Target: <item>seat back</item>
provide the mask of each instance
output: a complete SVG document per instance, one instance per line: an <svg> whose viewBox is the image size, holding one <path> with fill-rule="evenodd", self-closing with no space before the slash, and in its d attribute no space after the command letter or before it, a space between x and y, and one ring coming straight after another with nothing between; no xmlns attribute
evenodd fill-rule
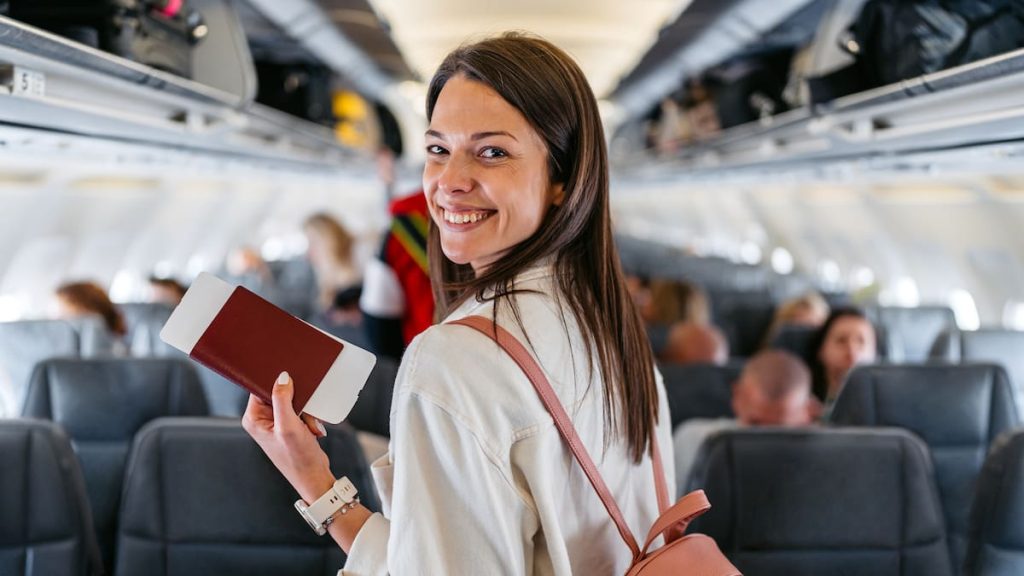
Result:
<svg viewBox="0 0 1024 576"><path fill-rule="evenodd" d="M796 325L782 325L768 346L772 348L779 349L789 352L806 361L810 365L813 359L814 351L813 347L818 328Z"/></svg>
<svg viewBox="0 0 1024 576"><path fill-rule="evenodd" d="M952 576L945 531L927 450L918 439L903 430L801 429L750 428L720 432L707 439L699 455L689 489L704 488L713 508L693 525L692 531L708 534L742 573L760 576L806 576L830 574L849 576Z"/></svg>
<svg viewBox="0 0 1024 576"><path fill-rule="evenodd" d="M133 436L148 421L166 415L207 415L207 406L195 372L188 361L179 359L108 359L49 359L39 364L33 374L24 406L24 416L52 420L63 427L70 437L83 471L98 541L105 566L112 564L117 514L120 499L124 465Z"/></svg>
<svg viewBox="0 0 1024 576"><path fill-rule="evenodd" d="M390 437L390 414L395 382L399 366L392 360L383 357L379 357L376 364L351 411L345 421L357 430L367 432L386 437Z"/></svg>
<svg viewBox="0 0 1024 576"><path fill-rule="evenodd" d="M713 323L721 329L729 342L731 357L748 357L756 353L761 344L773 318L775 306L771 293L766 290L746 291L720 290L709 290Z"/></svg>
<svg viewBox="0 0 1024 576"><path fill-rule="evenodd" d="M330 537L317 537L292 507L296 493L236 421L215 419L171 418L151 422L137 435L128 464L120 523L116 574L159 574L163 576L185 576L215 574L333 576L344 563L344 554ZM367 464L350 427L328 427L328 436L321 441L336 476L348 476L359 490L361 501L372 510L380 509Z"/></svg>
<svg viewBox="0 0 1024 576"><path fill-rule="evenodd" d="M962 332L960 336L960 358L962 362L993 362L1002 366L1006 371L1017 393L1016 397L1019 414L1024 415L1024 331L1000 329L982 329L982 330Z"/></svg>
<svg viewBox="0 0 1024 576"><path fill-rule="evenodd" d="M673 429L690 418L730 418L734 416L731 400L732 394L732 385L738 378L744 365L738 361L722 366L707 364L661 364L659 368L662 374L668 400Z"/></svg>
<svg viewBox="0 0 1024 576"><path fill-rule="evenodd" d="M902 363L922 362L928 359L933 343L942 332L956 328L955 316L950 308L944 306L896 307L881 306L867 311L869 316L879 329L879 338L886 358L891 362Z"/></svg>
<svg viewBox="0 0 1024 576"><path fill-rule="evenodd" d="M7 576L84 576L100 574L101 568L82 476L67 437L59 427L51 422L25 419L2 419L0 423L0 574Z"/></svg>
<svg viewBox="0 0 1024 576"><path fill-rule="evenodd" d="M26 388L35 364L44 359L55 356L79 356L79 334L70 323L56 320L34 320L32 321L0 322L0 415L15 416L21 411Z"/></svg>
<svg viewBox="0 0 1024 576"><path fill-rule="evenodd" d="M292 314L300 318L307 318L315 312L318 293L315 274L311 265L306 258L295 258L290 260L270 261L267 264L273 278L277 292L275 304Z"/></svg>
<svg viewBox="0 0 1024 576"><path fill-rule="evenodd" d="M130 352L133 356L144 357L155 356L162 357L175 356L179 354L175 349L161 340L159 334L174 310L172 306L162 303L135 302L119 304L119 307L124 317L127 329L126 338Z"/></svg>
<svg viewBox="0 0 1024 576"><path fill-rule="evenodd" d="M946 521L951 555L956 566L961 566L965 547L970 504L975 482L989 447L998 435L1019 425L1013 390L1004 370L996 365L980 364L976 365L926 365L868 366L855 369L837 399L831 418L835 424L857 426L895 426L910 430L923 439L930 449L935 468L936 480Z"/></svg>
<svg viewBox="0 0 1024 576"><path fill-rule="evenodd" d="M977 483L970 521L969 540L966 556L965 571L966 576L1016 576L1024 573L1024 524L1020 521L1024 516L1024 430L1002 436L996 443L987 458Z"/></svg>

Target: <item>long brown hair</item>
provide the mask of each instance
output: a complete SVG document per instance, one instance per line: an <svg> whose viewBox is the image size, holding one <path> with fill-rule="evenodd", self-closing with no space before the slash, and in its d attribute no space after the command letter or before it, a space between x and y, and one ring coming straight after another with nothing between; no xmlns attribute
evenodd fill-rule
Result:
<svg viewBox="0 0 1024 576"><path fill-rule="evenodd" d="M596 100L581 70L566 53L545 40L516 33L507 34L458 48L446 57L431 81L427 99L428 121L446 81L459 74L490 87L525 117L547 145L549 180L564 185L565 201L547 212L538 230L477 276L469 265L457 265L442 254L437 226L431 225L428 243L432 284L440 316L446 315L473 295L482 302L488 289L494 289L495 317L499 305L508 304L519 321L519 312L511 297L515 275L546 257L552 258L558 288L555 298L570 310L584 334L588 359L597 358L605 385L605 420L611 435L625 433L632 458L640 463L654 433L659 410L652 354L638 314L627 291L610 227L608 155Z"/></svg>
<svg viewBox="0 0 1024 576"><path fill-rule="evenodd" d="M111 301L102 287L93 282L84 281L66 283L59 286L55 292L56 296L64 300L79 311L95 314L102 318L107 328L114 334L121 336L125 335L127 331L124 319L120 311Z"/></svg>

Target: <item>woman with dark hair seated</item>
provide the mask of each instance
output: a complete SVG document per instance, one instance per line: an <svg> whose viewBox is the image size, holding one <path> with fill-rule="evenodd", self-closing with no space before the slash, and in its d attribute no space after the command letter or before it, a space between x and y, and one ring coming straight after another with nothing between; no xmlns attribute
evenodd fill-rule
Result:
<svg viewBox="0 0 1024 576"><path fill-rule="evenodd" d="M814 340L811 362L814 394L825 404L823 416L827 418L850 372L857 365L875 362L877 355L877 341L875 329L861 309L851 307L842 307L834 310L817 333Z"/></svg>

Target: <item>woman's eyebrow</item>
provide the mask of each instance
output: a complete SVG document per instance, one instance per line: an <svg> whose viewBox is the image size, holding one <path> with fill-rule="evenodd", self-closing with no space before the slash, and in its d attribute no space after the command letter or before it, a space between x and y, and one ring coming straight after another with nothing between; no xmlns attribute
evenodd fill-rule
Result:
<svg viewBox="0 0 1024 576"><path fill-rule="evenodd" d="M487 131L475 133L470 137L471 140L476 141L495 136L506 136L518 142L518 139L510 133L506 131ZM444 134L436 130L428 129L425 133L425 135L437 138L441 140L447 140Z"/></svg>

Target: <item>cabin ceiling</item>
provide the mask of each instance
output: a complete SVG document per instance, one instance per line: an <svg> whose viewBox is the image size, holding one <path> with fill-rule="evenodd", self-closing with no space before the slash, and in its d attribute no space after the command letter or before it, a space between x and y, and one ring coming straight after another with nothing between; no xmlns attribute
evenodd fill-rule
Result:
<svg viewBox="0 0 1024 576"><path fill-rule="evenodd" d="M407 0L370 0L373 6L390 27L393 39L412 68L422 80L429 79L445 55L453 48L467 41L510 30L522 30L534 33L552 41L574 56L586 74L597 97L607 97L622 76L629 72L657 40L659 30L676 19L691 0L645 0L637 3L618 0L525 0L509 3L498 3L461 0L436 0L429 2L411 2ZM325 7L335 0L320 0Z"/></svg>

